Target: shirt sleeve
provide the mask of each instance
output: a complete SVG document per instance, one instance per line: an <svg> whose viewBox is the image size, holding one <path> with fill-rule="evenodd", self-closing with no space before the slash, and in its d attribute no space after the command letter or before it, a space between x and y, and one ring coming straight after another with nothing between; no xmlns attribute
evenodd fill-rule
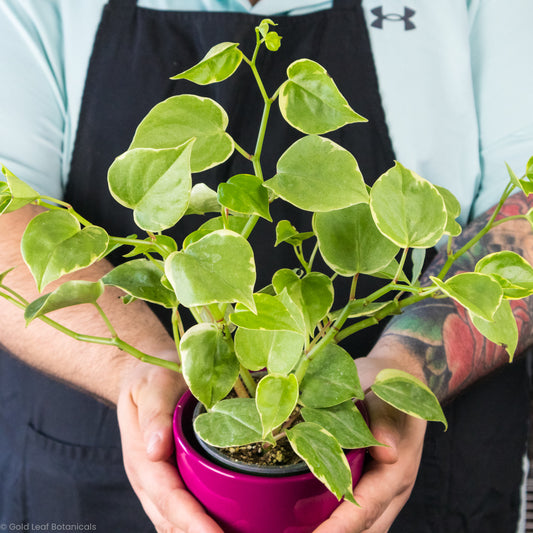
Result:
<svg viewBox="0 0 533 533"><path fill-rule="evenodd" d="M3 0L0 4L0 60L2 79L0 86L0 162L15 174L43 194L60 197L67 167L64 138L68 129L67 102L64 84L64 73L62 57L62 36L59 12L53 1Z"/></svg>
<svg viewBox="0 0 533 533"><path fill-rule="evenodd" d="M521 0L472 0L470 6L471 34L471 55L473 80L479 126L481 179L471 215L476 216L496 204L509 179L505 164L508 163L518 176L523 176L528 158L533 155L533 71L531 64L533 49L533 33L530 28L533 17L533 2Z"/></svg>

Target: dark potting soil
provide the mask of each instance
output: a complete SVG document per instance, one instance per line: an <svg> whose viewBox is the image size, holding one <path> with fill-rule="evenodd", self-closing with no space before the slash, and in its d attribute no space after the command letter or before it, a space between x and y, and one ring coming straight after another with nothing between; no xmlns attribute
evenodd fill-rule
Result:
<svg viewBox="0 0 533 533"><path fill-rule="evenodd" d="M275 446L270 445L266 447L261 443L256 443L238 447L231 447L219 449L225 455L234 460L240 461L249 464L268 466L282 466L295 464L301 462L301 458L294 452L286 437L277 442Z"/></svg>

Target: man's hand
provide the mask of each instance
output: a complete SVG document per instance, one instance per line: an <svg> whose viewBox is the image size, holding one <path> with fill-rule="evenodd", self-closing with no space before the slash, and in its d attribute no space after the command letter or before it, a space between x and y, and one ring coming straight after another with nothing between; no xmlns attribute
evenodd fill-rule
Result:
<svg viewBox="0 0 533 533"><path fill-rule="evenodd" d="M135 367L126 378L122 387L117 406L125 466L128 477L147 514L154 524L159 533L221 533L222 531L205 512L202 507L186 489L173 462L173 452L172 415L178 399L186 387L180 375L168 370L146 364L142 364Z"/></svg>
<svg viewBox="0 0 533 533"><path fill-rule="evenodd" d="M376 439L388 447L371 447L364 473L354 490L354 496L360 507L356 506L349 502L343 502L324 523L316 529L315 533L386 533L409 497L415 482L422 453L426 422L406 415L387 405L370 392L365 399L370 419L370 427ZM368 357L357 360L361 383L365 387L372 383L376 374L383 368L392 367L393 363Z"/></svg>

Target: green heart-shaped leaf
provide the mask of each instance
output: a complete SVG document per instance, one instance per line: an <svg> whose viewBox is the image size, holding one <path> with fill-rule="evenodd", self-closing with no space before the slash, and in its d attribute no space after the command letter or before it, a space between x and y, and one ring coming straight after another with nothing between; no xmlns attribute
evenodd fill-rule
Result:
<svg viewBox="0 0 533 533"><path fill-rule="evenodd" d="M411 256L413 266L412 267L412 277L411 282L414 286L417 283L422 272L425 262L427 249L423 248L413 248Z"/></svg>
<svg viewBox="0 0 533 533"><path fill-rule="evenodd" d="M296 229L288 220L281 220L276 226L276 239L275 246L278 246L280 243L285 242L294 246L300 245L303 241L308 239L314 236L314 232L305 232L299 233Z"/></svg>
<svg viewBox="0 0 533 533"><path fill-rule="evenodd" d="M231 230L218 230L205 235L197 241L190 244L184 250L171 254L165 262L165 273L175 292L179 302L188 307L207 305L214 303L223 303L240 302L251 309L255 309L253 290L256 274L252 248L245 238Z"/></svg>
<svg viewBox="0 0 533 533"><path fill-rule="evenodd" d="M352 401L346 401L341 404L325 409L317 409L305 407L301 409L302 416L306 422L314 422L325 429L334 436L343 449L355 449L382 445L374 437L368 427L362 414Z"/></svg>
<svg viewBox="0 0 533 533"><path fill-rule="evenodd" d="M284 301L280 295L276 296L262 293L253 294L255 305L255 312L237 307L236 311L230 315L230 320L236 325L246 329L276 331L290 331L298 333L304 333L300 325L291 310L287 308L288 301Z"/></svg>
<svg viewBox="0 0 533 533"><path fill-rule="evenodd" d="M279 105L282 115L289 124L298 130L308 134L323 134L337 129L347 124L357 122L367 122L365 118L356 113L349 105L325 69L317 63L308 59L301 59L292 63L287 70L288 79L281 86L279 96Z"/></svg>
<svg viewBox="0 0 533 533"><path fill-rule="evenodd" d="M397 162L393 167L379 178L373 186L370 195L370 205L374 219L380 231L392 241L402 248L428 248L434 246L443 235L447 227L448 216L444 200L436 188L430 183Z"/></svg>
<svg viewBox="0 0 533 533"><path fill-rule="evenodd" d="M200 226L197 230L191 233L184 239L183 248L187 248L192 243L197 241L208 234L218 230L228 229L237 233L241 234L245 226L248 219L246 217L234 216L230 215L228 218L228 227L225 227L224 221L222 217L215 217L211 218Z"/></svg>
<svg viewBox="0 0 533 533"><path fill-rule="evenodd" d="M193 395L209 409L226 396L231 390L238 376L240 365L221 329L216 324L203 323L190 327L180 340L180 353L182 362L183 376Z"/></svg>
<svg viewBox="0 0 533 533"><path fill-rule="evenodd" d="M201 439L211 445L216 447L243 446L251 443L260 442L262 438L262 429L260 417L256 407L255 400L251 398L236 398L222 401L216 404L210 412L199 415L194 422L194 429Z"/></svg>
<svg viewBox="0 0 533 533"><path fill-rule="evenodd" d="M266 34L266 35L264 39L266 48L270 51L278 51L281 45L281 40L282 38L277 32L271 31Z"/></svg>
<svg viewBox="0 0 533 533"><path fill-rule="evenodd" d="M230 178L226 183L221 183L218 188L218 200L222 205L235 212L251 215L256 214L270 221L272 221L269 211L269 204L268 191L263 185L262 179L256 176L247 174L240 174Z"/></svg>
<svg viewBox="0 0 533 533"><path fill-rule="evenodd" d="M171 79L185 79L200 85L204 85L223 81L232 75L241 63L243 56L242 52L238 49L239 43L224 42L218 44L210 49L201 61L189 69L179 74L172 77Z"/></svg>
<svg viewBox="0 0 533 533"><path fill-rule="evenodd" d="M527 196L533 192L533 184L530 177L526 174L529 179L519 179L514 172L510 166L506 163L507 170L511 180L514 185L516 186Z"/></svg>
<svg viewBox="0 0 533 533"><path fill-rule="evenodd" d="M358 203L368 203L368 193L357 162L351 153L329 139L317 136L306 136L293 143L280 158L277 164L277 174L265 182L265 186L288 202L304 210L320 212L343 208Z"/></svg>
<svg viewBox="0 0 533 533"><path fill-rule="evenodd" d="M508 282L503 284L504 297L512 299L515 298L519 299L527 296L533 294L533 268L523 257L512 251L505 250L484 256L476 265L475 271L486 274L494 275L493 277L499 281L502 278Z"/></svg>
<svg viewBox="0 0 533 533"><path fill-rule="evenodd" d="M213 190L203 183L198 183L193 186L191 190L189 204L187 208L186 215L193 214L198 214L202 215L211 212L220 212L221 207L217 199L217 193Z"/></svg>
<svg viewBox="0 0 533 533"><path fill-rule="evenodd" d="M21 241L21 249L24 260L28 266L36 282L39 291L49 283L59 278L63 275L86 267L94 263L102 257L106 252L108 244L108 235L101 227L89 226L82 230L77 219L66 211L55 210L41 213L32 219L27 226Z"/></svg>
<svg viewBox="0 0 533 533"><path fill-rule="evenodd" d="M447 422L444 414L437 399L431 390L419 380L413 376L405 372L395 369L385 369L379 372L371 389L377 396L387 403L399 410L415 417L430 421L441 421L447 429Z"/></svg>
<svg viewBox="0 0 533 533"><path fill-rule="evenodd" d="M320 408L331 407L353 398L364 399L364 394L360 384L356 366L351 356L340 346L333 344L329 344L311 361L300 386L301 393L300 398L302 404L307 407Z"/></svg>
<svg viewBox="0 0 533 533"><path fill-rule="evenodd" d="M270 30L270 26L276 26L278 25L271 20L273 19L262 19L260 23L256 28L259 32L264 39Z"/></svg>
<svg viewBox="0 0 533 533"><path fill-rule="evenodd" d="M303 422L286 431L287 436L293 449L306 463L312 472L339 500L343 497L347 500L356 503L352 493L352 478L349 464L340 445L332 435L318 425L311 422Z"/></svg>
<svg viewBox="0 0 533 533"><path fill-rule="evenodd" d="M298 382L294 374L286 375L269 374L260 380L257 387L256 398L256 405L262 421L262 439L266 438L274 429L286 421L296 406L298 399Z"/></svg>
<svg viewBox="0 0 533 533"><path fill-rule="evenodd" d="M166 288L162 283L163 271L164 265L160 262L160 267L146 259L136 259L122 264L116 267L102 278L102 282L106 285L110 285L118 287L127 293L136 298L161 305L167 308L177 307L178 303L174 292Z"/></svg>
<svg viewBox="0 0 533 533"><path fill-rule="evenodd" d="M138 240L130 252L123 254L124 259L125 258L133 257L147 253L158 253L165 256L177 250L177 244L172 237L165 235L154 235L156 236L149 237L143 240ZM113 250L123 245L123 243L119 241L115 241L115 237L110 237L110 246ZM133 235L129 238L136 239L136 235ZM110 251L108 247L108 254Z"/></svg>
<svg viewBox="0 0 533 533"><path fill-rule="evenodd" d="M298 306L304 318L306 329L309 335L312 335L318 322L327 315L333 303L334 295L333 283L329 277L321 273L315 272L311 272L300 279L293 270L283 269L275 273L273 280L273 285L278 295L285 289L293 302Z"/></svg>
<svg viewBox="0 0 533 533"><path fill-rule="evenodd" d="M462 231L462 227L454 220L460 215L461 209L460 204L456 197L447 189L443 187L435 186L444 200L447 214L447 222L446 224L445 233L453 237L459 235Z"/></svg>
<svg viewBox="0 0 533 533"><path fill-rule="evenodd" d="M193 95L179 95L171 97L155 106L142 121L137 128L134 138L130 146L130 150L136 148L152 148L156 149L173 148L180 146L192 139L196 138L191 155L191 172L199 172L215 166L228 159L233 152L234 146L233 140L225 131L228 124L227 114L221 106L213 100Z"/></svg>
<svg viewBox="0 0 533 533"><path fill-rule="evenodd" d="M29 304L25 310L24 315L27 324L39 317L56 310L76 305L88 303L95 303L105 290L102 281L92 282L80 280L74 280L65 282L52 292L42 296Z"/></svg>
<svg viewBox="0 0 533 533"><path fill-rule="evenodd" d="M10 171L6 167L2 165L1 170L6 179L5 182L6 186L0 195L0 213L8 213L14 211L35 200L41 196L31 187L17 177Z"/></svg>
<svg viewBox="0 0 533 533"><path fill-rule="evenodd" d="M301 356L304 343L304 335L291 331L271 331L252 329L238 328L234 338L236 354L242 365L249 370L257 371L267 367L269 372L286 375L294 368Z"/></svg>
<svg viewBox="0 0 533 533"><path fill-rule="evenodd" d="M489 275L478 273L467 272L453 276L444 282L432 276L431 279L439 288L443 293L457 301L471 312L487 320L492 320L495 312L499 306L503 296L503 292L498 282Z"/></svg>
<svg viewBox="0 0 533 533"><path fill-rule="evenodd" d="M139 148L130 150L115 159L109 170L108 176L109 188L112 195L120 204L133 210L135 223L141 228L149 231L158 232L172 227L180 220L187 210L191 189L190 157L194 139L176 148L161 149Z"/></svg>
<svg viewBox="0 0 533 533"><path fill-rule="evenodd" d="M470 317L474 325L480 332L483 335L491 341L505 348L512 360L518 344L518 338L519 334L517 324L513 314L509 300L503 300L494 315L493 320L488 321L474 314L470 313Z"/></svg>
<svg viewBox="0 0 533 533"><path fill-rule="evenodd" d="M318 240L320 252L326 263L337 273L343 276L352 276L358 273L364 273L368 274L385 269L394 258L400 248L379 231L375 224L368 204L358 204L344 209L323 213L315 213L313 217L313 228Z"/></svg>

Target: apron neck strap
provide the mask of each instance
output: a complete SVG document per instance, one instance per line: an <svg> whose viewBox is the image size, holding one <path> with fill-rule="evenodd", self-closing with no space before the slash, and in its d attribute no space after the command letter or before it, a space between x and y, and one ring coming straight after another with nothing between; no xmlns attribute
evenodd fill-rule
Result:
<svg viewBox="0 0 533 533"><path fill-rule="evenodd" d="M361 5L361 0L333 0L333 7L337 9L352 9Z"/></svg>
<svg viewBox="0 0 533 533"><path fill-rule="evenodd" d="M127 7L131 8L136 6L137 2L136 0L108 0L108 4L107 5L112 8L120 8Z"/></svg>

